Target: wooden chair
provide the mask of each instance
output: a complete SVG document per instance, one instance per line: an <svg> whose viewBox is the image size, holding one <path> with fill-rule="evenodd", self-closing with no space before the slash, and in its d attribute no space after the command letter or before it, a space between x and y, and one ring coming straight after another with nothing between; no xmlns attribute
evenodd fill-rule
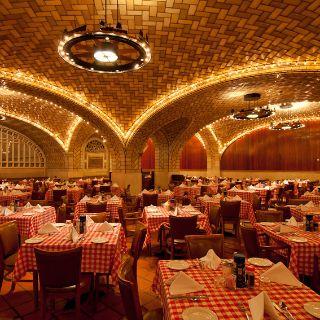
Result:
<svg viewBox="0 0 320 320"><path fill-rule="evenodd" d="M89 215L92 220L96 223L102 223L106 221L107 221L107 220L110 216L110 211L109 213L105 212L101 212L96 214L91 214Z"/></svg>
<svg viewBox="0 0 320 320"><path fill-rule="evenodd" d="M111 186L109 185L106 186L102 185L100 187L100 192L102 193L106 193L111 194Z"/></svg>
<svg viewBox="0 0 320 320"><path fill-rule="evenodd" d="M259 222L283 222L284 220L283 215L283 211L279 210L257 210L255 213L256 221Z"/></svg>
<svg viewBox="0 0 320 320"><path fill-rule="evenodd" d="M52 196L55 207L59 207L63 202L62 197L67 195L67 190L65 189L60 189L56 190L52 190Z"/></svg>
<svg viewBox="0 0 320 320"><path fill-rule="evenodd" d="M240 240L239 234L240 216L240 211L241 201L221 201L220 203L221 211L220 209L221 216L222 232L224 235L225 229L225 224L227 223L232 224L233 228L233 230L235 233L236 238Z"/></svg>
<svg viewBox="0 0 320 320"><path fill-rule="evenodd" d="M39 204L42 206L46 206L48 205L48 201L46 200L32 200L32 199L28 201L31 205L35 206Z"/></svg>
<svg viewBox="0 0 320 320"><path fill-rule="evenodd" d="M319 259L320 259L319 255L315 254L314 256L313 273L311 283L311 288L319 294L320 292L320 280Z"/></svg>
<svg viewBox="0 0 320 320"><path fill-rule="evenodd" d="M224 236L221 234L213 234L211 235L189 235L185 236L186 244L187 242L187 248L188 256L191 260L192 259L200 258L206 255L209 249L213 249L216 254L221 258L223 258L223 248Z"/></svg>
<svg viewBox="0 0 320 320"><path fill-rule="evenodd" d="M197 228L197 217L196 215L188 217L182 217L170 215L169 218L169 225L167 226L168 232L166 236L166 251L169 255L172 260L175 255L184 256L184 253L178 253L178 248L181 252L186 245L185 236L187 235L204 234L205 231Z"/></svg>
<svg viewBox="0 0 320 320"><path fill-rule="evenodd" d="M143 207L152 205L157 206L158 204L158 194L153 194L143 193L142 196L143 203Z"/></svg>
<svg viewBox="0 0 320 320"><path fill-rule="evenodd" d="M133 264L134 262L132 257L128 256L123 261L119 269L118 274L118 279L119 287L125 312L126 312L126 318L129 320L163 320L163 313L161 309L150 311L143 315L142 310L140 303L139 298L138 288L136 279L134 275Z"/></svg>
<svg viewBox="0 0 320 320"><path fill-rule="evenodd" d="M254 257L258 257L267 258L271 260L272 262L276 263L280 261L284 263L287 267L289 265L290 257L290 247L286 245L282 244L269 245L269 238L265 236L264 242L267 243L262 245L258 238L257 232L255 228L241 225L241 234L244 242L244 246L246 251L247 258Z"/></svg>
<svg viewBox="0 0 320 320"><path fill-rule="evenodd" d="M262 209L261 208L261 196L260 198L257 194L253 194L252 201L252 206L254 211Z"/></svg>
<svg viewBox="0 0 320 320"><path fill-rule="evenodd" d="M82 247L78 247L74 249L63 251L45 251L35 248L34 250L36 259L37 269L39 274L40 284L41 318L45 320L46 314L46 305L47 299L54 301L57 297L66 298L75 298L76 319L80 319L80 300L81 294L90 291L92 288L92 274L81 274Z"/></svg>
<svg viewBox="0 0 320 320"><path fill-rule="evenodd" d="M143 219L142 212L131 212L124 214L123 208L119 206L118 211L119 221L121 224L124 230L126 237L129 235L133 235L136 229L136 228L135 224Z"/></svg>
<svg viewBox="0 0 320 320"><path fill-rule="evenodd" d="M213 233L220 233L221 229L221 218L220 207L218 206L211 206L209 213L209 220L212 232Z"/></svg>
<svg viewBox="0 0 320 320"><path fill-rule="evenodd" d="M87 202L86 204L86 208L88 213L95 213L106 212L107 210L107 204L104 202L97 203L93 203Z"/></svg>
<svg viewBox="0 0 320 320"><path fill-rule="evenodd" d="M311 200L305 199L295 199L291 198L290 200L289 198L287 204L290 205L301 205L301 204L303 205L309 202Z"/></svg>

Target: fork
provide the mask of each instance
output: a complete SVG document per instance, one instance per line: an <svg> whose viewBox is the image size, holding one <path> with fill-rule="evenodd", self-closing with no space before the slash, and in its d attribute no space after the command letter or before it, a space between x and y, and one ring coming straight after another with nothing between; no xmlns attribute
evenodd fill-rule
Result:
<svg viewBox="0 0 320 320"><path fill-rule="evenodd" d="M245 305L244 307L243 303L238 302L238 307L240 311L244 312L245 315L247 320L250 320L250 317L246 310Z"/></svg>

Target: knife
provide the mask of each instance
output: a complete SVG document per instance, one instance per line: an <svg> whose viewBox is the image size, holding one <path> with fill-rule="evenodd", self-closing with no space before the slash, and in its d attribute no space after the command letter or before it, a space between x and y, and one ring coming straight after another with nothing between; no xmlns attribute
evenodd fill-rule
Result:
<svg viewBox="0 0 320 320"><path fill-rule="evenodd" d="M286 310L280 308L275 302L272 302L274 307L282 314L284 315L286 319L291 320L295 320L291 314L289 313L291 312L285 311Z"/></svg>

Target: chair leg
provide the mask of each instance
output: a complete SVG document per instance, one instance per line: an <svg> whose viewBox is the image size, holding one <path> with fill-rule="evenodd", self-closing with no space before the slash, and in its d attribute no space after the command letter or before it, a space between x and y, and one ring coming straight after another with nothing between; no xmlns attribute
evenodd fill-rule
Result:
<svg viewBox="0 0 320 320"><path fill-rule="evenodd" d="M41 296L41 302L40 300L41 305L40 309L41 315L41 319L44 320L45 320L46 316L46 296L42 289L40 292Z"/></svg>
<svg viewBox="0 0 320 320"><path fill-rule="evenodd" d="M38 273L37 271L33 271L33 285L34 301L34 305L35 309L38 309L39 305L39 301L38 286Z"/></svg>
<svg viewBox="0 0 320 320"><path fill-rule="evenodd" d="M80 290L78 287L76 290L75 304L76 312L76 320L80 320L80 311L81 313L80 306Z"/></svg>
<svg viewBox="0 0 320 320"><path fill-rule="evenodd" d="M11 283L10 293L13 293L15 289L16 283L17 282L13 281Z"/></svg>

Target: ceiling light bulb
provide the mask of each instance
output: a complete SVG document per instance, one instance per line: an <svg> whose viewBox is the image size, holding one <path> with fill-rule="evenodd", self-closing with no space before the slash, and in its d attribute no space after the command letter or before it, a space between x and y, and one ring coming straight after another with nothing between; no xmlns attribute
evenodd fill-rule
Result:
<svg viewBox="0 0 320 320"><path fill-rule="evenodd" d="M97 61L106 63L110 63L114 62L118 60L118 56L114 47L112 43L106 41L103 47L101 48L97 48L94 53L94 57Z"/></svg>
<svg viewBox="0 0 320 320"><path fill-rule="evenodd" d="M247 118L251 119L255 119L259 117L259 115L257 114L249 114L248 113Z"/></svg>
<svg viewBox="0 0 320 320"><path fill-rule="evenodd" d="M291 129L291 126L289 125L284 125L286 126L282 126L283 131L284 130L287 130Z"/></svg>

